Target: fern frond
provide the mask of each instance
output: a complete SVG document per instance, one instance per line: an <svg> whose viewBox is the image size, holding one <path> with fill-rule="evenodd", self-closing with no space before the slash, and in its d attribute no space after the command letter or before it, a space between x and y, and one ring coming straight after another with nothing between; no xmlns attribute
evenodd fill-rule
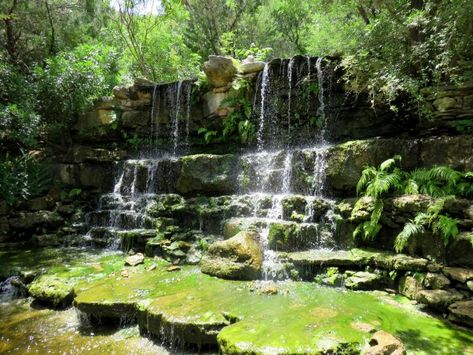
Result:
<svg viewBox="0 0 473 355"><path fill-rule="evenodd" d="M421 225L411 221L405 224L403 229L397 236L395 240L395 248L396 252L400 253L407 245L410 239L415 237L419 235L424 232L424 227Z"/></svg>
<svg viewBox="0 0 473 355"><path fill-rule="evenodd" d="M366 190L366 195L371 196L377 198L390 191L391 190L398 190L402 186L401 181L402 177L399 172L395 171L395 172L388 174L379 173L370 183Z"/></svg>
<svg viewBox="0 0 473 355"><path fill-rule="evenodd" d="M395 155L394 157L386 160L380 164L380 171L388 171L396 166L397 162L401 160L401 156L399 155Z"/></svg>
<svg viewBox="0 0 473 355"><path fill-rule="evenodd" d="M457 219L444 215L439 215L437 219L432 223L432 231L436 234L442 236L445 247L451 239L457 237L459 233L458 227L457 225L459 221Z"/></svg>
<svg viewBox="0 0 473 355"><path fill-rule="evenodd" d="M442 181L449 184L455 184L461 179L462 175L461 173L449 167L445 166L436 166L429 170L429 175L431 180Z"/></svg>
<svg viewBox="0 0 473 355"><path fill-rule="evenodd" d="M357 184L356 189L357 195L360 195L365 189L368 185L375 177L377 173L376 169L374 167L366 166L363 170L360 178Z"/></svg>
<svg viewBox="0 0 473 355"><path fill-rule="evenodd" d="M405 183L403 190L403 192L410 195L417 194L419 193L419 186L415 180L411 178L409 178Z"/></svg>

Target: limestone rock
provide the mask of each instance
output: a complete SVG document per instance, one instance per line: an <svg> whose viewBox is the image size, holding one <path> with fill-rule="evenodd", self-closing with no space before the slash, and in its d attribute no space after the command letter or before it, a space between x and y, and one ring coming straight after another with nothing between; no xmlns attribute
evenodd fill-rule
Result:
<svg viewBox="0 0 473 355"><path fill-rule="evenodd" d="M263 259L263 252L258 240L259 236L256 232L246 231L242 231L230 239L213 243L208 250L208 254L201 259L201 269L204 273L222 278L229 279L250 280L259 278L261 271Z"/></svg>
<svg viewBox="0 0 473 355"><path fill-rule="evenodd" d="M450 285L450 280L442 274L438 273L434 273L428 272L424 280L424 285L426 288L435 289L443 289Z"/></svg>
<svg viewBox="0 0 473 355"><path fill-rule="evenodd" d="M213 92L208 92L203 96L204 102L204 108L203 106L204 112L203 112L206 117L214 114L218 115L218 112L224 100L228 97L228 93L224 92L215 92L211 91Z"/></svg>
<svg viewBox="0 0 473 355"><path fill-rule="evenodd" d="M466 301L462 301L456 302L450 305L448 309L450 313L448 319L453 322L468 326L473 328L473 300L468 300Z"/></svg>
<svg viewBox="0 0 473 355"><path fill-rule="evenodd" d="M208 61L204 63L203 69L208 79L209 84L213 87L222 87L226 85L232 81L237 72L237 68L234 66L233 59L228 57L211 55Z"/></svg>
<svg viewBox="0 0 473 355"><path fill-rule="evenodd" d="M414 195L406 195L398 197L393 199L393 206L397 209L402 212L406 212L415 213L427 209L433 202L433 198L429 196L418 194Z"/></svg>
<svg viewBox="0 0 473 355"><path fill-rule="evenodd" d="M458 281L462 283L465 283L470 280L473 280L473 270L471 269L462 268L456 267L446 267L442 270L448 277L456 281Z"/></svg>
<svg viewBox="0 0 473 355"><path fill-rule="evenodd" d="M431 307L442 311L446 309L449 305L456 301L462 300L464 297L461 293L453 289L449 290L423 290L418 293L418 301L422 303L426 304Z"/></svg>
<svg viewBox="0 0 473 355"><path fill-rule="evenodd" d="M345 281L345 286L350 289L357 290L365 290L376 289L380 287L383 282L383 276L377 273L365 272L361 271L353 273L346 272L347 277Z"/></svg>
<svg viewBox="0 0 473 355"><path fill-rule="evenodd" d="M134 266L144 263L144 255L141 253L137 253L137 254L129 256L125 259L125 265Z"/></svg>
<svg viewBox="0 0 473 355"><path fill-rule="evenodd" d="M422 277L419 276L421 275L417 275L417 277L413 276L406 276L402 278L401 279L399 285L399 292L410 299L417 300L419 296L419 292L423 289L422 286L422 281L423 283Z"/></svg>
<svg viewBox="0 0 473 355"><path fill-rule="evenodd" d="M265 63L260 61L255 61L254 57L250 55L241 64L239 69L241 74L246 74L255 73L263 70L265 65Z"/></svg>
<svg viewBox="0 0 473 355"><path fill-rule="evenodd" d="M473 246L471 242L470 232L462 232L448 244L447 253L447 263L452 266L456 265L468 267L473 269ZM473 207L471 212L473 215Z"/></svg>
<svg viewBox="0 0 473 355"><path fill-rule="evenodd" d="M129 89L123 86L115 86L112 91L115 98L121 100L125 100L129 98Z"/></svg>
<svg viewBox="0 0 473 355"><path fill-rule="evenodd" d="M373 334L372 338L370 339L369 343L371 347L363 352L364 355L402 355L406 353L403 343L397 338L393 336L393 335L382 330L380 330Z"/></svg>

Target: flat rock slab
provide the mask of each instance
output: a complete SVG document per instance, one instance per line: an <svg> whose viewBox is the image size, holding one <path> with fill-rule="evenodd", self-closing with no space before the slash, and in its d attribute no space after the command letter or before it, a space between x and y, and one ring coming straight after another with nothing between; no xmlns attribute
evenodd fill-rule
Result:
<svg viewBox="0 0 473 355"><path fill-rule="evenodd" d="M471 269L455 267L446 267L442 270L445 274L445 275L452 279L460 282L465 283L470 280L473 280L473 270Z"/></svg>
<svg viewBox="0 0 473 355"><path fill-rule="evenodd" d="M284 254L290 262L298 266L310 266L329 267L333 266L348 267L355 267L370 266L377 267L388 270L413 271L426 271L429 264L428 260L421 258L416 258L402 254L396 254L389 252L383 252L360 249L353 249L351 250L342 250L334 251L314 250L295 252Z"/></svg>
<svg viewBox="0 0 473 355"><path fill-rule="evenodd" d="M400 339L404 344L407 351L431 353L463 353L473 350L473 334L465 330L458 329L443 321L424 315L407 303L400 303L391 297L381 298L372 294L340 290L318 286L312 283L298 282L271 283L275 290L269 295L255 291L255 282L223 280L200 273L197 267L185 266L172 273L165 271L168 265L163 263L150 271L141 270L130 274L128 278L113 276L81 285L76 291L75 303L77 308L86 314L122 317L124 310L130 312L134 304L135 311L128 316L137 318L140 328L168 344L218 347L224 354L289 354L359 352L367 348L371 335L363 328L351 326L354 321L370 325L375 330L383 330Z"/></svg>

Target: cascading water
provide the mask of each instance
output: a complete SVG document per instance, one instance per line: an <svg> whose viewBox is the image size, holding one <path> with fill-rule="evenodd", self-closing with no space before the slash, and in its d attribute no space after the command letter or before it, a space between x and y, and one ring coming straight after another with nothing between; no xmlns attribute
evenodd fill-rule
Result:
<svg viewBox="0 0 473 355"><path fill-rule="evenodd" d="M261 81L261 95L260 112L258 126L257 136L257 140L258 150L261 151L263 150L265 141L264 138L265 123L266 117L266 101L269 90L270 75L269 70L270 68L269 63L266 63L263 70Z"/></svg>
<svg viewBox="0 0 473 355"><path fill-rule="evenodd" d="M291 58L288 64L288 68L287 73L289 90L288 91L288 111L287 115L289 117L287 118L288 122L288 132L290 135L291 127L291 112L292 86L293 72L293 68L295 61L295 57Z"/></svg>

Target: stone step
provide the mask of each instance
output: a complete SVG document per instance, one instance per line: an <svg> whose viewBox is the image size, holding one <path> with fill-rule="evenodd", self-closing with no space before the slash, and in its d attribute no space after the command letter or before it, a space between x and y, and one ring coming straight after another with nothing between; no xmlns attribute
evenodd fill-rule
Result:
<svg viewBox="0 0 473 355"><path fill-rule="evenodd" d="M327 223L300 223L275 219L249 217L251 218L233 218L225 221L224 226L224 238L229 239L241 231L253 230L257 230L260 234L262 238L267 238L268 247L272 250L281 251L286 251L303 250L309 248L335 248L337 244L333 230L334 226Z"/></svg>
<svg viewBox="0 0 473 355"><path fill-rule="evenodd" d="M112 227L122 229L149 228L153 228L154 224L154 219L149 217L142 213L128 210L98 210L87 214L86 219L89 226L100 227Z"/></svg>
<svg viewBox="0 0 473 355"><path fill-rule="evenodd" d="M438 271L440 266L423 258L412 257L404 254L397 254L386 251L375 251L366 249L334 250L319 249L285 253L279 253L278 257L293 265L300 273L304 279L312 279L321 269L329 267L338 267L344 269L357 270L361 270L367 267L372 267L390 271L411 271L415 272Z"/></svg>
<svg viewBox="0 0 473 355"><path fill-rule="evenodd" d="M132 249L137 252L144 252L146 243L150 239L156 237L156 229L146 229L140 228L125 230L123 230L111 227L93 227L88 232L86 240L91 244L97 246L103 246L114 247L126 252Z"/></svg>

